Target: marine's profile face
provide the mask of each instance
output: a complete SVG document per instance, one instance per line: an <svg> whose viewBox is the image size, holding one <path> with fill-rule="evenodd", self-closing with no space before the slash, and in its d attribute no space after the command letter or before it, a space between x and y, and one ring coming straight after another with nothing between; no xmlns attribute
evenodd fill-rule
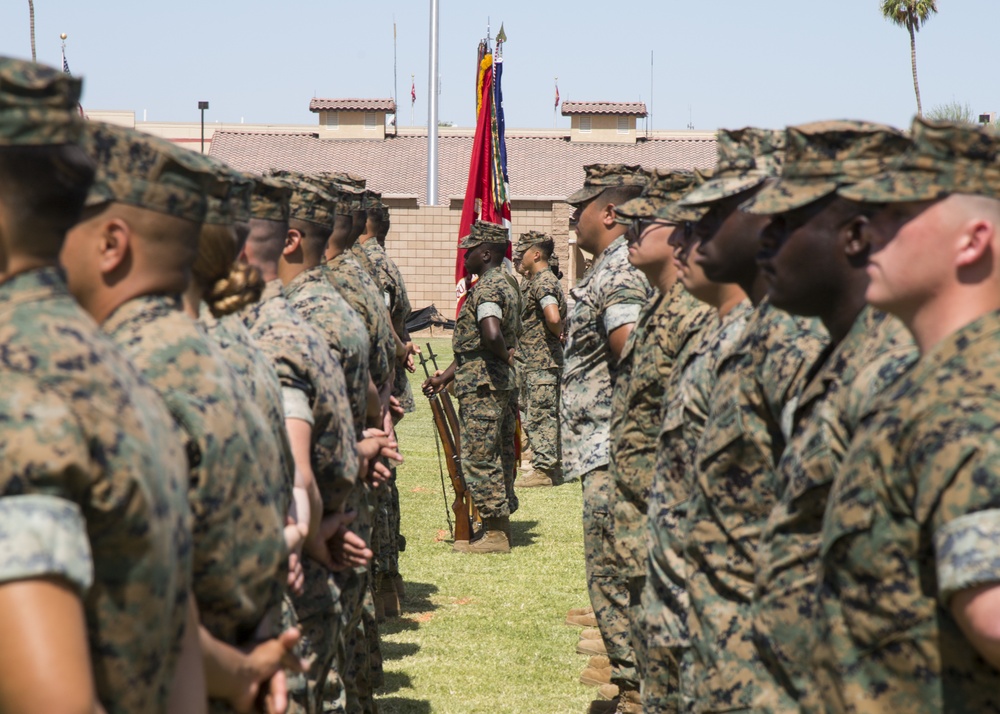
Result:
<svg viewBox="0 0 1000 714"><path fill-rule="evenodd" d="M847 261L839 236L843 226L841 204L834 195L773 217L761 233L761 250L758 256L758 264L768 283L768 296L775 306L794 314L812 316L821 315L834 299L841 287L843 271Z"/></svg>
<svg viewBox="0 0 1000 714"><path fill-rule="evenodd" d="M723 199L713 204L706 215L694 226L695 236L698 241L696 260L711 281L725 283L737 283L748 271L756 270L756 256L759 251L760 233L768 218L747 214L739 210L739 206L750 198L750 192L743 192Z"/></svg>
<svg viewBox="0 0 1000 714"><path fill-rule="evenodd" d="M874 214L871 221L872 243L867 268L870 281L865 300L874 306L900 317L905 321L934 294L937 289L955 270L954 242L949 240L950 234L948 199L943 200L887 204Z"/></svg>
<svg viewBox="0 0 1000 714"><path fill-rule="evenodd" d="M669 243L670 237L678 227L674 224L656 220L651 221L639 220L632 223L626 234L628 244L629 262L634 266L640 269L651 266L664 265L671 262L673 257L673 250Z"/></svg>
<svg viewBox="0 0 1000 714"><path fill-rule="evenodd" d="M569 225L577 234L578 246L587 252L593 254L595 245L598 245L603 226L601 215L603 206L599 195L577 206L569 219Z"/></svg>
<svg viewBox="0 0 1000 714"><path fill-rule="evenodd" d="M481 275L484 267L483 254L486 247L483 243L465 251L464 262L465 269L468 274Z"/></svg>

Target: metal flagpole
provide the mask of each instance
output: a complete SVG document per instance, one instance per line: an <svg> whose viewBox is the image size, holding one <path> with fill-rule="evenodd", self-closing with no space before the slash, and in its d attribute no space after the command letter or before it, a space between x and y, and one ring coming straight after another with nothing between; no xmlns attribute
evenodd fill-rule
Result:
<svg viewBox="0 0 1000 714"><path fill-rule="evenodd" d="M429 91L428 142L427 187L427 204L432 206L438 203L438 98L439 75L438 63L439 35L439 0L430 0L430 30Z"/></svg>

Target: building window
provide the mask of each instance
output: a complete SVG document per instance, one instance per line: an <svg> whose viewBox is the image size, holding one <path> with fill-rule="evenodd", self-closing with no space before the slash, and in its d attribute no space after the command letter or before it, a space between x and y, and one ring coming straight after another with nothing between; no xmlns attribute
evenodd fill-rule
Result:
<svg viewBox="0 0 1000 714"><path fill-rule="evenodd" d="M326 127L329 129L339 129L339 112L335 111L326 111Z"/></svg>
<svg viewBox="0 0 1000 714"><path fill-rule="evenodd" d="M629 117L625 116L617 116L617 134L629 134Z"/></svg>
<svg viewBox="0 0 1000 714"><path fill-rule="evenodd" d="M371 129L375 129L377 126L377 114L374 112L365 112L364 119L364 126L366 130Z"/></svg>
<svg viewBox="0 0 1000 714"><path fill-rule="evenodd" d="M592 117L589 115L580 116L579 123L579 131L582 133L590 133L592 130Z"/></svg>

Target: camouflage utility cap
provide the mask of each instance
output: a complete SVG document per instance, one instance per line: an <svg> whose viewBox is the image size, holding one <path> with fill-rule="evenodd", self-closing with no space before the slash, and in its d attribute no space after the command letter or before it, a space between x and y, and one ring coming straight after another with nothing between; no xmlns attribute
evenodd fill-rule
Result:
<svg viewBox="0 0 1000 714"><path fill-rule="evenodd" d="M483 244L488 244L507 243L509 239L507 228L501 225L477 220L471 228L469 235L465 237L460 241L459 248L464 249L470 249Z"/></svg>
<svg viewBox="0 0 1000 714"><path fill-rule="evenodd" d="M567 198L566 202L572 205L578 205L597 197L605 190L612 187L633 186L645 187L648 182L648 174L638 165L610 164L592 164L584 167L585 173L584 187Z"/></svg>
<svg viewBox="0 0 1000 714"><path fill-rule="evenodd" d="M0 146L41 146L74 143L78 141L83 128L78 105L81 93L82 81L50 67L0 56Z"/></svg>
<svg viewBox="0 0 1000 714"><path fill-rule="evenodd" d="M854 184L882 173L907 149L909 142L901 132L887 125L856 121L823 121L787 128L785 159L781 177L775 184L765 187L742 209L754 214L768 215L794 210L834 193L840 188Z"/></svg>
<svg viewBox="0 0 1000 714"><path fill-rule="evenodd" d="M291 194L291 189L272 177L264 176L255 177L251 199L251 217L253 218L278 222L286 222L290 216L290 210L289 206Z"/></svg>
<svg viewBox="0 0 1000 714"><path fill-rule="evenodd" d="M228 185L219 179L214 166L203 156L179 147L169 141L128 128L94 121L85 123L84 148L97 164L96 176L87 199L88 207L114 201L201 223L206 215L207 195L223 199L228 193Z"/></svg>
<svg viewBox="0 0 1000 714"><path fill-rule="evenodd" d="M372 208L377 208L381 203L381 194L370 189L366 189L362 196L362 209L367 211Z"/></svg>
<svg viewBox="0 0 1000 714"><path fill-rule="evenodd" d="M313 223L320 226L332 228L334 221L336 200L316 184L304 180L288 177L274 177L276 181L288 187L291 191L289 202L289 218Z"/></svg>
<svg viewBox="0 0 1000 714"><path fill-rule="evenodd" d="M251 199L254 183L253 176L235 170L220 161L212 159L215 165L218 179L228 187L228 193L223 197L207 196L207 209L204 221L205 225L231 225L237 222L245 222L249 220L251 209Z"/></svg>
<svg viewBox="0 0 1000 714"><path fill-rule="evenodd" d="M661 220L677 224L686 222L694 223L700 220L709 210L709 206L689 206L682 203L687 194L713 178L715 172L713 168L701 169L696 168L693 173L693 182L678 199L663 206L655 212L654 217Z"/></svg>
<svg viewBox="0 0 1000 714"><path fill-rule="evenodd" d="M780 175L785 146L785 131L746 128L737 130L719 130L717 138L718 161L713 178L695 189L680 202L685 205L699 205L712 203L741 193L757 186L769 178Z"/></svg>
<svg viewBox="0 0 1000 714"><path fill-rule="evenodd" d="M894 203L940 199L954 193L1000 198L1000 134L974 125L957 123L933 122L918 117L914 120L911 130L912 146L890 166L886 173L838 191L839 195L849 199L872 203Z"/></svg>
<svg viewBox="0 0 1000 714"><path fill-rule="evenodd" d="M626 219L658 217L657 212L665 208L669 204L676 202L689 192L694 185L695 176L691 171L678 170L674 171L655 169L650 176L649 183L645 188L641 196L615 207L615 213L619 216Z"/></svg>
<svg viewBox="0 0 1000 714"><path fill-rule="evenodd" d="M317 176L325 181L336 184L341 190L347 193L360 194L366 189L366 179L358 175L346 172L335 172L325 171L317 173Z"/></svg>
<svg viewBox="0 0 1000 714"><path fill-rule="evenodd" d="M514 250L515 254L523 254L525 250L533 246L552 240L550 236L542 232L536 231L529 231L520 235Z"/></svg>

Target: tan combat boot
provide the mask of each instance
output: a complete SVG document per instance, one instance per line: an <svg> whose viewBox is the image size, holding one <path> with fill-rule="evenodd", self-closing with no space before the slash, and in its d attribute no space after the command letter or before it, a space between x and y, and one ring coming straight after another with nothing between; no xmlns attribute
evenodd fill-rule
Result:
<svg viewBox="0 0 1000 714"><path fill-rule="evenodd" d="M543 471L535 469L519 479L515 483L515 488L521 488L550 487L554 485L553 479Z"/></svg>
<svg viewBox="0 0 1000 714"><path fill-rule="evenodd" d="M600 628L586 628L580 632L580 639L585 640L600 639L601 635L599 629Z"/></svg>
<svg viewBox="0 0 1000 714"><path fill-rule="evenodd" d="M580 640L576 648L576 653L587 655L607 655L607 650L603 640L599 638L597 639Z"/></svg>
<svg viewBox="0 0 1000 714"><path fill-rule="evenodd" d="M620 693L617 685L612 684L601 685L598 689L598 694L602 699L609 700L614 700L618 699Z"/></svg>
<svg viewBox="0 0 1000 714"><path fill-rule="evenodd" d="M566 625L586 628L597 627L597 622L596 617L592 611L591 613L582 615L568 615L565 621Z"/></svg>
<svg viewBox="0 0 1000 714"><path fill-rule="evenodd" d="M572 608L567 611L567 617L572 616L576 616L583 615L592 614L594 611L592 606L586 606L588 607L576 608Z"/></svg>
<svg viewBox="0 0 1000 714"><path fill-rule="evenodd" d="M510 528L509 518L488 518L484 519L485 534L480 538L469 543L464 552L471 553L510 553L510 541L507 534Z"/></svg>
<svg viewBox="0 0 1000 714"><path fill-rule="evenodd" d="M640 692L636 690L624 690L619 693L619 698L615 714L642 714L643 710L641 699Z"/></svg>
<svg viewBox="0 0 1000 714"><path fill-rule="evenodd" d="M596 655L591 657L588 661L587 667L597 669L605 669L611 666L609 658L605 655Z"/></svg>
<svg viewBox="0 0 1000 714"><path fill-rule="evenodd" d="M609 663L606 667L598 668L589 666L583 670L579 681L583 684L591 686L600 686L606 684L610 684L611 668Z"/></svg>

